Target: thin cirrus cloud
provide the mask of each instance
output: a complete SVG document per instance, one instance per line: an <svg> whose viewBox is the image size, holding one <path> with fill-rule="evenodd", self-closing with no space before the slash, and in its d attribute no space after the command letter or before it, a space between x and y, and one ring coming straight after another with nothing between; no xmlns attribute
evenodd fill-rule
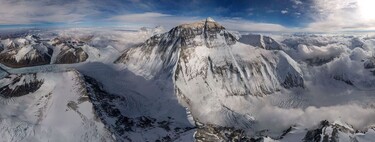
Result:
<svg viewBox="0 0 375 142"><path fill-rule="evenodd" d="M308 14L302 15L313 19L305 25L300 27L289 27L276 23L259 22L242 18L229 17L225 18L220 18L217 20L227 27L234 30L249 31L269 31L292 32L330 32L353 31L371 31L375 30L375 9L371 7L375 5L375 1L373 0L315 0L309 3L299 0L291 0L293 9L301 9L301 7L311 7L311 9L306 9ZM190 22L200 18L194 17L184 17L158 13L143 13L139 14L132 14L117 16L112 19L125 22L136 22L155 23L162 25L176 25L181 23ZM284 15L291 12L287 10L281 10L281 14ZM301 12L294 12L293 16L301 17Z"/></svg>
<svg viewBox="0 0 375 142"><path fill-rule="evenodd" d="M90 14L96 13L97 11L91 10L90 3L84 0L72 1L62 1L40 0L36 1L30 0L31 1L25 0L20 0L16 1L12 0L0 0L0 24L6 25L19 24L47 23L67 23L80 21Z"/></svg>
<svg viewBox="0 0 375 142"><path fill-rule="evenodd" d="M128 23L153 23L150 26L162 25L168 28L175 26L180 24L193 22L195 21L204 20L204 18L202 17L187 17L177 16L159 13L155 13L149 12L150 13L145 13L129 14L117 16L111 18L108 20L114 20L119 22ZM240 18L229 18L225 17L227 18L222 18L216 19L217 21L229 29L233 30L244 31L261 31L265 32L276 31L288 31L293 30L278 24L264 23L255 22L247 20Z"/></svg>
<svg viewBox="0 0 375 142"><path fill-rule="evenodd" d="M135 24L139 23L153 25L161 25L169 27L171 26L178 25L183 23L187 23L195 21L199 19L198 17L189 17L177 16L166 14L159 13L153 12L144 12L146 13L127 14L114 16L108 19L108 21L114 21L126 23L131 23Z"/></svg>

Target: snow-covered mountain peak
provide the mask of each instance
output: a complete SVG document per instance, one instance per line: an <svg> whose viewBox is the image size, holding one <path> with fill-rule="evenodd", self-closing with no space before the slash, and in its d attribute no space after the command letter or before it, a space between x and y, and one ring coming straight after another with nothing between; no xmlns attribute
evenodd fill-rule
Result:
<svg viewBox="0 0 375 142"><path fill-rule="evenodd" d="M176 27L181 28L186 28L201 29L205 29L205 28L209 29L213 28L222 29L226 29L223 26L216 22L213 19L209 18L205 19L207 20L198 21L196 22L183 24L179 26Z"/></svg>
<svg viewBox="0 0 375 142"><path fill-rule="evenodd" d="M242 128L250 126L252 122L248 119L245 113L243 113L242 106L250 106L246 99L259 97L260 98L285 90L293 88L304 89L304 82L301 69L295 61L282 51L271 51L237 42L236 38L218 23L207 20L193 23L180 25L163 34L153 36L144 43L136 47L128 49L117 61L117 63L123 63L127 69L150 80L154 79L159 80L163 79L172 80L174 84L175 94L178 98L180 103L190 111L197 123L212 124L223 126L238 126ZM236 117L238 120L232 122Z"/></svg>
<svg viewBox="0 0 375 142"><path fill-rule="evenodd" d="M211 22L215 22L215 20L213 18L209 17L208 18L207 16L206 21Z"/></svg>
<svg viewBox="0 0 375 142"><path fill-rule="evenodd" d="M28 35L24 38L30 41L36 41L40 39L41 38L37 36L32 34L30 34Z"/></svg>
<svg viewBox="0 0 375 142"><path fill-rule="evenodd" d="M173 70L171 70L176 63L178 59L178 54L182 48L193 48L198 47L217 48L235 44L236 42L236 38L222 26L218 22L204 21L200 21L192 23L183 24L171 29L169 32L151 37L142 44L139 45L138 48L131 48L124 52L122 56L115 62L125 63L130 70L134 70L136 74L141 75L147 78L152 78L161 71L167 73L171 74ZM169 70L167 71L162 71L163 70Z"/></svg>

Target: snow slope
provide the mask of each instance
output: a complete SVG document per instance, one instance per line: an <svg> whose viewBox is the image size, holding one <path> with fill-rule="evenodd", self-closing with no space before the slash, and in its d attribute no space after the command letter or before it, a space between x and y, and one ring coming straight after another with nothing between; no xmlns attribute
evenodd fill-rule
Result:
<svg viewBox="0 0 375 142"><path fill-rule="evenodd" d="M114 140L112 136L102 123L93 112L93 105L88 101L88 97L81 82L79 73L75 71L69 71L67 72L45 73L11 75L4 78L0 81L2 91L6 88L13 89L13 93L2 94L1 103L1 109L0 113L1 119L0 125L1 129L0 133L2 140L11 141L104 141L109 141ZM32 82L39 82L42 84L38 86L25 88L21 86L29 85L32 86ZM29 93L24 91L32 89ZM26 93L15 93L17 92L24 92Z"/></svg>

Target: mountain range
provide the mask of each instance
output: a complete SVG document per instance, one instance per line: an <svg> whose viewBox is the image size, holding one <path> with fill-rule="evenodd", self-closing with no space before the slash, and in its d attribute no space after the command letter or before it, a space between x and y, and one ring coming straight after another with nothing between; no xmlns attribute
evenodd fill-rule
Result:
<svg viewBox="0 0 375 142"><path fill-rule="evenodd" d="M276 34L265 35L230 31L210 17L204 20L177 26L166 32L162 27L144 28L138 31L97 31L87 30L43 31L31 34L2 37L0 45L0 134L5 141L174 141L222 141L279 142L300 141L312 142L361 141L372 141L375 137L374 117L375 61L373 54L375 42L375 36L368 35Z"/></svg>

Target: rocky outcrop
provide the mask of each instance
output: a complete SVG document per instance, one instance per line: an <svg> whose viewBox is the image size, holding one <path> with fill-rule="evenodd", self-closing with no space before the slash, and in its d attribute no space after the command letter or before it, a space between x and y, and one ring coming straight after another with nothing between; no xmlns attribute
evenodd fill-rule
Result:
<svg viewBox="0 0 375 142"><path fill-rule="evenodd" d="M318 128L307 131L307 132L303 140L305 142L339 142L341 138L341 140L347 140L353 142L357 142L359 141L355 138L355 134L359 132L355 132L354 129L347 126L345 126L338 124L330 123L329 121L323 120L318 126Z"/></svg>
<svg viewBox="0 0 375 142"><path fill-rule="evenodd" d="M40 41L40 38L34 35L29 35L27 36L18 38L10 39L6 39L1 41L2 50L0 52L0 63L1 63L9 67L19 68L20 67L25 67L49 64L51 57L53 51L48 44Z"/></svg>
<svg viewBox="0 0 375 142"><path fill-rule="evenodd" d="M0 53L0 63L1 63L9 67L17 68L24 67L35 66L49 64L53 50L47 47L49 45L47 45L43 43L30 43L32 44L20 45L13 45L16 47L9 47L5 50Z"/></svg>
<svg viewBox="0 0 375 142"><path fill-rule="evenodd" d="M198 127L196 132L194 136L196 141L199 142L222 142L227 141L246 142L260 142L264 140L261 138L249 138L245 132L244 130L226 127L217 126L208 124L208 125Z"/></svg>
<svg viewBox="0 0 375 142"><path fill-rule="evenodd" d="M44 81L37 78L36 74L24 74L20 75L10 75L1 80L0 82L2 85L2 87L0 89L0 96L6 98L20 97L34 92L39 89L44 82Z"/></svg>
<svg viewBox="0 0 375 142"><path fill-rule="evenodd" d="M52 45L56 46L58 48L56 49L55 50L56 58L54 59L54 63L57 64L69 64L83 62L87 60L88 59L88 55L82 48L82 47L85 43L83 41L79 41L70 39L60 38L55 38L52 40Z"/></svg>
<svg viewBox="0 0 375 142"><path fill-rule="evenodd" d="M59 38L59 37L49 40L41 40L38 36L32 35L28 35L28 36L16 38L2 40L0 43L0 63L1 63L9 67L16 68L35 66L50 64L71 64L76 63L83 62L87 60L89 55L82 48L86 43L82 41L74 39Z"/></svg>
<svg viewBox="0 0 375 142"><path fill-rule="evenodd" d="M88 54L81 48L72 48L64 47L66 48L61 49L60 53L57 55L56 59L55 64L69 64L83 62L87 60L88 56Z"/></svg>
<svg viewBox="0 0 375 142"><path fill-rule="evenodd" d="M152 133L152 135L156 135L159 137L151 140L156 141L171 141L177 138L182 134L194 128L181 125L176 122L174 118L170 117L164 120L157 119L150 116L143 116L133 117L129 116L124 112L122 108L126 108L128 104L126 104L127 98L115 94L111 94L107 92L103 89L102 85L93 78L84 75L84 79L86 84L89 98L92 103L95 110L95 113L101 120L117 138L119 142L120 141L137 141L137 139L132 139L134 135L138 135L147 131L155 130L159 133Z"/></svg>

